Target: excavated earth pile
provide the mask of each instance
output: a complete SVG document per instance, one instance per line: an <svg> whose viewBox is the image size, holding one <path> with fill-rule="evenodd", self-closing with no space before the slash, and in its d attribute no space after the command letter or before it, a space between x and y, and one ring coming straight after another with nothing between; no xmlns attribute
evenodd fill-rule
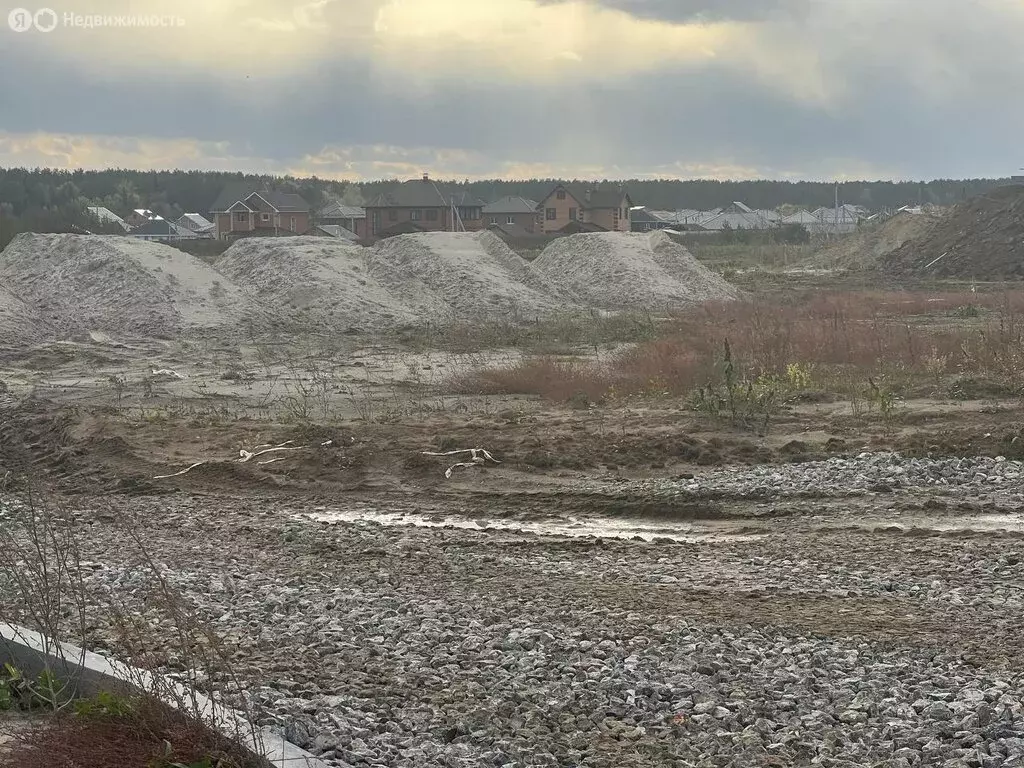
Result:
<svg viewBox="0 0 1024 768"><path fill-rule="evenodd" d="M899 248L887 256L879 266L892 275L992 280L1024 278L1024 185L1012 185L993 190L956 206L924 234Z"/></svg>
<svg viewBox="0 0 1024 768"><path fill-rule="evenodd" d="M431 232L402 235L385 239L376 244L369 252L370 274L380 283L427 318L434 320L455 320L471 318L529 318L566 309L566 296L490 232L472 233Z"/></svg>
<svg viewBox="0 0 1024 768"><path fill-rule="evenodd" d="M657 310L709 301L731 300L740 297L739 290L699 263L686 248L675 243L664 233L607 233L578 234L562 238L549 245L534 263L535 267L566 293L578 295L587 306L610 310L648 309Z"/></svg>
<svg viewBox="0 0 1024 768"><path fill-rule="evenodd" d="M880 261L904 245L924 237L941 219L942 213L924 213L920 214L900 213L880 224L864 226L852 235L838 239L806 261L802 267L856 270L869 270L877 267Z"/></svg>
<svg viewBox="0 0 1024 768"><path fill-rule="evenodd" d="M126 237L61 234L19 234L0 255L0 282L35 310L62 338L95 331L125 337L175 338L192 332L237 330L248 322L259 324L263 319L248 297L230 281L197 258L165 245Z"/></svg>
<svg viewBox="0 0 1024 768"><path fill-rule="evenodd" d="M290 237L286 238L245 238L234 243L215 264L215 268L294 325L312 329L379 329L414 323L417 319L416 313L369 274L365 249L357 245L324 238Z"/></svg>

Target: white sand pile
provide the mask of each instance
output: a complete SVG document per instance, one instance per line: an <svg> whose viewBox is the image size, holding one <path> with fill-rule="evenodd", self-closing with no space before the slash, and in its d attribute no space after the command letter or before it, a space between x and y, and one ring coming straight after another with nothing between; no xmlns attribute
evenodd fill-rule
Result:
<svg viewBox="0 0 1024 768"><path fill-rule="evenodd" d="M645 233L606 232L578 234L560 238L549 245L532 265L568 292L579 295L588 306L604 309L619 310L637 309L656 310L708 301L727 300L739 297L739 290L699 263L686 248L675 243L663 232Z"/></svg>
<svg viewBox="0 0 1024 768"><path fill-rule="evenodd" d="M425 319L452 320L471 318L527 317L553 313L566 308L566 298L501 240L489 232L467 233L431 232L396 236L379 241L369 253L371 274L382 284L418 311Z"/></svg>
<svg viewBox="0 0 1024 768"><path fill-rule="evenodd" d="M63 336L99 331L115 336L171 338L192 331L236 331L249 321L260 321L249 300L233 283L200 260L170 246L127 237L59 234L21 234L14 238L0 256L0 282L30 305Z"/></svg>
<svg viewBox="0 0 1024 768"><path fill-rule="evenodd" d="M39 314L37 309L23 301L5 288L0 287L0 347L11 347L37 342L52 336L52 330Z"/></svg>
<svg viewBox="0 0 1024 768"><path fill-rule="evenodd" d="M367 249L350 243L328 238L288 237L284 238L244 238L233 244L215 264L217 269L254 296L269 310L294 324L309 328L377 329L415 323L416 314L370 275L367 266Z"/></svg>

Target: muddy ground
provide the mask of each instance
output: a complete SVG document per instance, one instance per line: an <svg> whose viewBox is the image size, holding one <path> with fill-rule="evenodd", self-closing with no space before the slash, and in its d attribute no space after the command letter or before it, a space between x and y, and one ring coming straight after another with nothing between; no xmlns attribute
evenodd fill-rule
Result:
<svg viewBox="0 0 1024 768"><path fill-rule="evenodd" d="M789 402L764 434L700 416L676 401L556 404L523 397L457 397L445 393L446 378L481 365L516 360L516 349L467 354L409 348L375 339L286 340L237 348L208 339L183 343L96 338L7 352L0 359L0 478L16 493L26 470L89 525L85 552L103 578L118 580L130 566L117 518L130 513L156 557L174 569L176 582L237 647L243 678L268 716L334 765L1014 765L1020 726L1016 670L1024 642L1024 522L1019 474L996 462L965 469L942 462L958 457L1024 458L1021 402L982 391L948 399L911 399L891 415L853 412L848 402ZM744 642L767 664L786 643L818 643L824 673L783 703L737 647ZM924 481L847 483L862 470L836 461L899 452ZM583 686L572 706L530 698L545 677ZM545 644L585 671L521 669ZM808 489L777 468L805 466L846 473ZM485 448L497 461L444 471L459 458L424 454ZM991 703L1008 730L974 740L961 735L983 727ZM969 712L957 710L961 690L999 690ZM961 723L928 720L929 702L947 703ZM605 689L637 664L652 666L645 680ZM391 630L408 618L428 652ZM745 691L763 723L730 698L729 687ZM912 669L884 690L872 686L893 668ZM823 661L852 653L865 661L848 669ZM94 645L114 643L98 618ZM483 656L437 659L446 647ZM666 691L639 702L638 684ZM760 467L753 492L739 481ZM891 698L904 714L879 715ZM943 697L944 674L961 681ZM451 629L440 633L422 629L439 620ZM509 674L492 680L495 663Z"/></svg>

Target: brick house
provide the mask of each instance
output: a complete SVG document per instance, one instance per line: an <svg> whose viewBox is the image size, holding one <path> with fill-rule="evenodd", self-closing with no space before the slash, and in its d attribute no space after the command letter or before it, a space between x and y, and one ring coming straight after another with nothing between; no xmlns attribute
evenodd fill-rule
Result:
<svg viewBox="0 0 1024 768"><path fill-rule="evenodd" d="M604 230L626 232L630 231L630 210L632 202L628 194L621 188L610 190L595 189L583 185L558 183L551 191L537 206L537 212L542 216L542 228L544 233L552 233L561 230L573 222L596 224Z"/></svg>
<svg viewBox="0 0 1024 768"><path fill-rule="evenodd" d="M310 228L310 207L300 195L266 190L255 190L236 187L226 187L210 209L215 224L217 239L229 239L248 236L291 236L305 234Z"/></svg>
<svg viewBox="0 0 1024 768"><path fill-rule="evenodd" d="M358 238L366 237L366 210L361 207L347 205L337 202L331 202L316 213L315 222L318 226L342 227L353 234Z"/></svg>
<svg viewBox="0 0 1024 768"><path fill-rule="evenodd" d="M516 225L529 233L540 233L542 222L537 202L522 197L508 196L487 205L482 210L485 226L499 225L504 226Z"/></svg>
<svg viewBox="0 0 1024 768"><path fill-rule="evenodd" d="M484 228L483 209L486 203L465 193L430 179L427 173L420 179L413 179L400 184L393 192L380 194L365 205L367 237L374 238L407 231L477 231Z"/></svg>

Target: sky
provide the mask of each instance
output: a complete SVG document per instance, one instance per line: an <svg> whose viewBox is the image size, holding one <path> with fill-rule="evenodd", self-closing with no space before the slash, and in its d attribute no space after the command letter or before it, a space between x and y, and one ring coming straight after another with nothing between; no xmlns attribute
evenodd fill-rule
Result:
<svg viewBox="0 0 1024 768"><path fill-rule="evenodd" d="M34 0L0 0L0 166L228 170L356 180L416 177L425 171L439 178L682 178L822 180L1006 177L1024 165L1024 0L176 0L45 0L50 15ZM33 16L52 30L12 29Z"/></svg>

